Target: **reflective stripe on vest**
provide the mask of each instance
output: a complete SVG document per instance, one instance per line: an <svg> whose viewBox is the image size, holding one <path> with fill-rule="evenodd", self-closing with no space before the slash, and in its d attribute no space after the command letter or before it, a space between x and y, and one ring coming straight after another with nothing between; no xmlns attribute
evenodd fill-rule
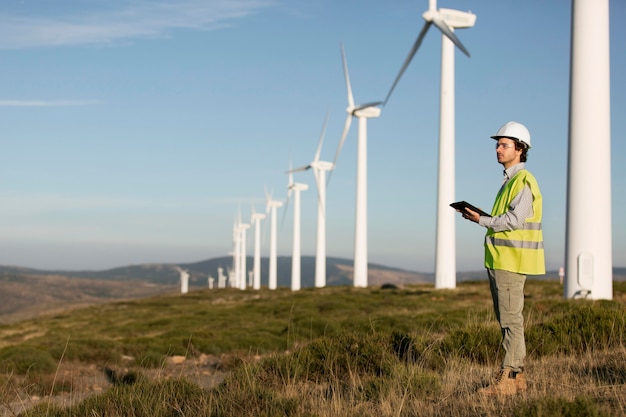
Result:
<svg viewBox="0 0 626 417"><path fill-rule="evenodd" d="M494 238L493 236L486 236L486 243L492 245L499 246L503 246L515 248L526 249L543 249L543 242L511 240Z"/></svg>
<svg viewBox="0 0 626 417"><path fill-rule="evenodd" d="M541 222L542 214L542 197L536 179L526 170L521 170L505 185L496 198L491 215L495 216L503 214L508 210L510 203L521 190L527 185L529 186L533 197L533 216L528 218L520 229L498 232L488 229L485 239L485 266L490 269L500 269L522 274L535 275L545 274L545 260Z"/></svg>

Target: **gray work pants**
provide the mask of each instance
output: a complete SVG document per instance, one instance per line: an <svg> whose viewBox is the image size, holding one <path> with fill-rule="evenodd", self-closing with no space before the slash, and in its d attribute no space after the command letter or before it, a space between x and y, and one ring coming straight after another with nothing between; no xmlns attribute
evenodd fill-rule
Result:
<svg viewBox="0 0 626 417"><path fill-rule="evenodd" d="M505 351L505 355L502 365L502 369L510 369L516 372L522 372L523 370L526 353L523 312L524 302L524 287L526 276L521 274L508 271L487 269L490 284L490 288L496 317L500 325L502 334L502 346Z"/></svg>

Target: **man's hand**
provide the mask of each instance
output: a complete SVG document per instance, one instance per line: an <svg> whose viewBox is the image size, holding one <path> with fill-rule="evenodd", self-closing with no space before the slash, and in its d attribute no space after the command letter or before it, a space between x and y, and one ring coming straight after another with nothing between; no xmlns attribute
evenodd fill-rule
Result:
<svg viewBox="0 0 626 417"><path fill-rule="evenodd" d="M471 209L466 208L464 211L456 210L462 213L463 218L467 219L473 222L478 223L480 216L480 214L471 210Z"/></svg>

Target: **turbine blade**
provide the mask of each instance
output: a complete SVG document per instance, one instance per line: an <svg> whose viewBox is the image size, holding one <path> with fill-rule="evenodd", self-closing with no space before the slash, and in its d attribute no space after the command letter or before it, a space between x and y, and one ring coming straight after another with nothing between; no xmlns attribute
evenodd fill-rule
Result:
<svg viewBox="0 0 626 417"><path fill-rule="evenodd" d="M281 226L280 224L281 229L282 229L289 207L289 203L291 195L291 187L288 191L287 197L286 197L284 205L283 215L281 219Z"/></svg>
<svg viewBox="0 0 626 417"><path fill-rule="evenodd" d="M293 178L293 174L292 165L290 161L289 166L289 170L287 171L288 177L288 184L289 194L291 191L291 187L294 183Z"/></svg>
<svg viewBox="0 0 626 417"><path fill-rule="evenodd" d="M329 109L326 114L326 115L321 133L319 138L318 145L315 155L314 160L315 162L318 161L321 153L321 150L325 135L327 127L329 116ZM310 164L309 167L310 169Z"/></svg>
<svg viewBox="0 0 626 417"><path fill-rule="evenodd" d="M350 128L352 119L353 116L350 113L346 119L346 122L344 126L344 129L335 154L333 161L333 166L335 166L339 155L341 151L346 138Z"/></svg>
<svg viewBox="0 0 626 417"><path fill-rule="evenodd" d="M384 100L384 104L386 104L400 79L410 63L421 44L432 22L426 22L423 27L414 44L403 64L390 90L387 95L386 99Z"/></svg>
<svg viewBox="0 0 626 417"><path fill-rule="evenodd" d="M301 167L292 169L286 173L292 174L291 173L297 172L301 172L307 170L311 168L311 166L310 164Z"/></svg>
<svg viewBox="0 0 626 417"><path fill-rule="evenodd" d="M470 57L470 53L468 51L454 33L448 26L443 19L441 19L438 17L433 17L433 24L446 36L467 56Z"/></svg>
<svg viewBox="0 0 626 417"><path fill-rule="evenodd" d="M345 52L344 47L342 42L341 45L341 51L343 67L344 75L345 80L346 84L347 95L349 107L352 108L355 106L350 82L348 69L347 65L347 61L345 56Z"/></svg>
<svg viewBox="0 0 626 417"><path fill-rule="evenodd" d="M265 184L264 189L266 205L266 214L269 214L270 208L270 204L272 200L273 189L271 192L268 192L267 186Z"/></svg>
<svg viewBox="0 0 626 417"><path fill-rule="evenodd" d="M351 125L352 118L352 114L348 114L342 135L332 163L333 169L329 171L329 174L326 182L328 186L333 172L336 167L336 162L341 151Z"/></svg>
<svg viewBox="0 0 626 417"><path fill-rule="evenodd" d="M385 103L381 101L377 101L375 102L371 102L360 105L353 110L356 111L364 109L370 107L376 107Z"/></svg>

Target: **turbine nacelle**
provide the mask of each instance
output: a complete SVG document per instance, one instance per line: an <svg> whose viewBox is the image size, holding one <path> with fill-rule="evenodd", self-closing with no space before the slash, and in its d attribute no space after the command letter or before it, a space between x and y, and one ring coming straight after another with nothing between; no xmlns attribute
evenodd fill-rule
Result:
<svg viewBox="0 0 626 417"><path fill-rule="evenodd" d="M468 28L473 27L476 21L476 15L470 12L465 12L457 10L451 9L440 8L438 11L439 18L443 20L449 27L454 28ZM432 13L428 11L423 14L426 15ZM428 21L425 16L424 19Z"/></svg>
<svg viewBox="0 0 626 417"><path fill-rule="evenodd" d="M314 161L307 167L310 168L314 168L321 171L329 171L333 169L335 165L331 162L325 161Z"/></svg>
<svg viewBox="0 0 626 417"><path fill-rule="evenodd" d="M262 213L256 213L252 215L251 220L253 222L260 220L261 220L265 219L266 215Z"/></svg>
<svg viewBox="0 0 626 417"><path fill-rule="evenodd" d="M265 189L266 212L267 213L269 213L271 208L278 208L282 206L284 202L277 200L273 200L272 197L272 193Z"/></svg>
<svg viewBox="0 0 626 417"><path fill-rule="evenodd" d="M356 117L374 118L378 118L381 113L381 109L375 105L365 105L367 106L362 106L350 111L347 112Z"/></svg>
<svg viewBox="0 0 626 417"><path fill-rule="evenodd" d="M300 183L292 183L291 185L290 183L289 190L292 191L304 191L308 189L308 184Z"/></svg>
<svg viewBox="0 0 626 417"><path fill-rule="evenodd" d="M266 215L262 213L257 213L254 207L254 205L252 205L251 210L251 223L254 224L259 221L265 219Z"/></svg>

